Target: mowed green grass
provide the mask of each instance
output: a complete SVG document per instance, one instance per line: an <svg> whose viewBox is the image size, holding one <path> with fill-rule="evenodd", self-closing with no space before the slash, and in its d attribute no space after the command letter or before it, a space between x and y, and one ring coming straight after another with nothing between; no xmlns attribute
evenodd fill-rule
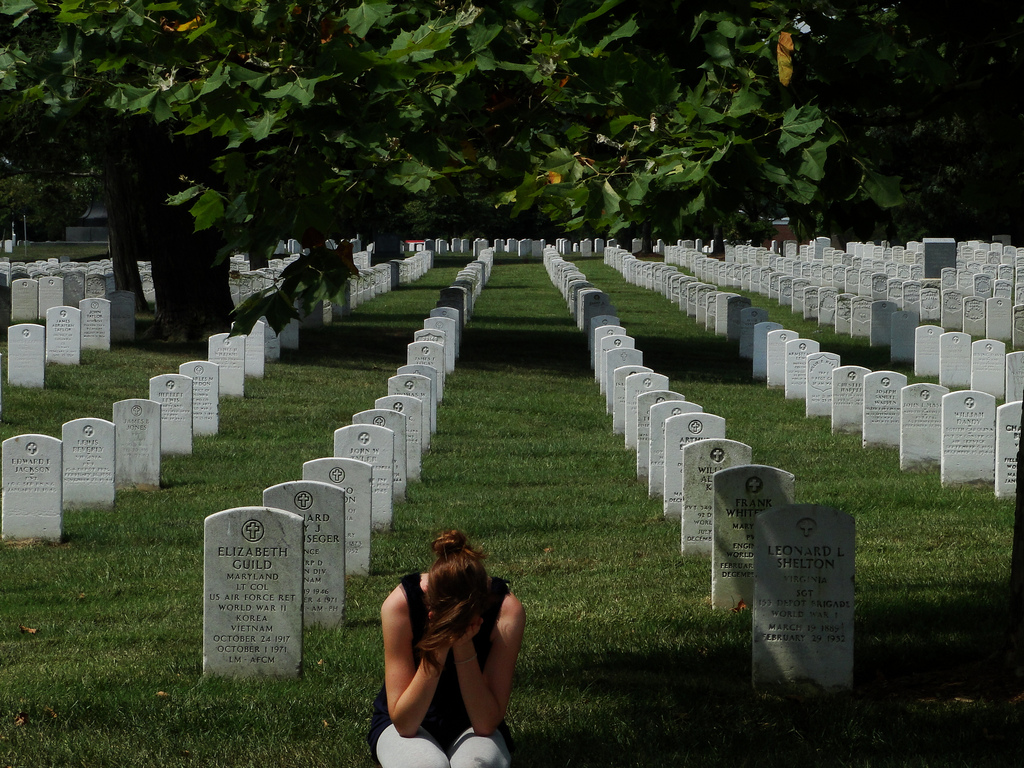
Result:
<svg viewBox="0 0 1024 768"><path fill-rule="evenodd" d="M659 295L630 285L597 259L578 263L593 284L608 292L650 367L669 376L673 388L727 420L727 437L751 444L755 461L794 472L798 501L828 504L854 515L857 526L856 692L819 699L782 698L756 693L750 685L750 614L711 610L709 562L679 556L679 531L635 477L635 456L615 434L590 370L587 343L540 263L498 262L464 334L460 360L448 381L422 479L395 510L395 530L374 537L372 576L348 580L345 629L306 631L303 680L233 680L202 677L202 535L205 516L230 507L259 504L265 487L301 476L301 463L331 453L332 432L383 394L421 322L467 259L446 259L414 286L380 297L327 329L302 333L302 349L269 366L266 379L248 382L246 399L222 401L221 434L197 440L193 456L165 460L161 492L119 492L116 512L68 512L61 545L3 543L0 552L0 766L370 766L364 735L383 669L378 606L402 575L429 566L429 542L440 528L461 527L489 552L489 570L508 579L527 609L528 626L510 711L517 766L998 766L1020 764L1024 741L1021 706L974 699L940 702L868 697L862 691L879 680L981 660L1000 649L1006 625L1013 505L984 489L941 489L938 474L901 474L895 450L864 451L857 436L831 434L828 419L804 419L802 404L754 382L735 345L707 333ZM0 437L36 432L59 436L62 422L82 416L109 418L113 401L147 394L149 378L206 355L202 345L141 344L86 355L79 369L48 367L45 391L5 389ZM878 351L795 322L788 311L755 296L776 321L817 339L848 362L883 368Z"/></svg>

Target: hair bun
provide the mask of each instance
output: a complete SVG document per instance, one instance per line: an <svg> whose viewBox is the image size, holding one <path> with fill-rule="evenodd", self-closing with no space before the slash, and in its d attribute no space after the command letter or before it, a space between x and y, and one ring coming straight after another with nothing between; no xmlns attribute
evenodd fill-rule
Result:
<svg viewBox="0 0 1024 768"><path fill-rule="evenodd" d="M433 542L432 549L438 557L445 557L458 555L465 551L468 547L468 538L460 531L456 530L442 531Z"/></svg>

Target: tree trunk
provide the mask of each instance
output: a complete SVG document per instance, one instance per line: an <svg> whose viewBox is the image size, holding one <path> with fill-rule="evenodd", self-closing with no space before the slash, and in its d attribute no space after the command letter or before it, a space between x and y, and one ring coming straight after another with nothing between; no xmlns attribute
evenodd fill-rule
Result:
<svg viewBox="0 0 1024 768"><path fill-rule="evenodd" d="M107 144L104 156L104 189L108 218L108 231L109 247L117 290L128 290L134 292L136 299L136 311L147 312L149 307L145 297L137 262L142 257L145 238L138 201L139 197L137 177L132 159L123 142L114 140Z"/></svg>
<svg viewBox="0 0 1024 768"><path fill-rule="evenodd" d="M188 205L176 206L168 205L165 198L191 184L198 183L216 187L218 179L209 167L220 149L214 140L197 136L188 137L176 136L161 126L139 121L132 128L134 147L139 169L139 197L148 243L156 300L155 322L151 333L153 337L179 341L199 339L211 332L220 332L229 328L232 305L228 283L229 265L226 259L216 265L218 251L223 244L220 234L212 229L196 232Z"/></svg>

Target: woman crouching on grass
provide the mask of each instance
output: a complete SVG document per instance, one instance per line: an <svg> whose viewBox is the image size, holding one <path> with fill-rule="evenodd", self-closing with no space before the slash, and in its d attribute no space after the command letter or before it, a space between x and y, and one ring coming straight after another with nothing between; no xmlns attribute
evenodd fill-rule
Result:
<svg viewBox="0 0 1024 768"><path fill-rule="evenodd" d="M368 742L374 759L384 768L458 768L462 766L509 767L511 740L504 720L525 625L524 609L503 579L489 578L482 563L483 553L469 546L466 536L457 530L441 533L431 546L437 557L428 573L407 575L385 600L381 609L385 662L385 684L375 702Z"/></svg>

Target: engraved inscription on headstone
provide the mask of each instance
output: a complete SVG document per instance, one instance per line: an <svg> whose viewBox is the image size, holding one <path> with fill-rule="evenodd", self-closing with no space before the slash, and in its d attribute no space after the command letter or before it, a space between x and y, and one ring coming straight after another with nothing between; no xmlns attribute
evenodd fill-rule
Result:
<svg viewBox="0 0 1024 768"><path fill-rule="evenodd" d="M765 511L755 517L755 582L752 645L752 678L755 689L794 690L809 694L850 689L853 685L855 536L853 517L835 509L815 505L795 504Z"/></svg>
<svg viewBox="0 0 1024 768"><path fill-rule="evenodd" d="M245 507L221 511L206 518L204 529L204 575L203 674L230 677L300 678L302 673L303 621L303 517L290 512L266 507Z"/></svg>

